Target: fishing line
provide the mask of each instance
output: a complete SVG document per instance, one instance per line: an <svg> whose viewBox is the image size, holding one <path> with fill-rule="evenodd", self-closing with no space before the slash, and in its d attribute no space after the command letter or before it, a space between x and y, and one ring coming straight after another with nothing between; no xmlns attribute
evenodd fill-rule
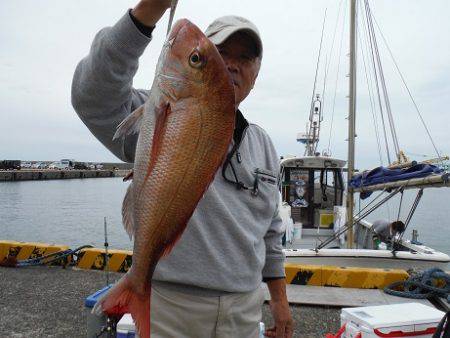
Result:
<svg viewBox="0 0 450 338"><path fill-rule="evenodd" d="M177 6L178 0L172 0L171 3L169 19L167 31L166 36L168 36L171 29L175 13L176 8Z"/></svg>

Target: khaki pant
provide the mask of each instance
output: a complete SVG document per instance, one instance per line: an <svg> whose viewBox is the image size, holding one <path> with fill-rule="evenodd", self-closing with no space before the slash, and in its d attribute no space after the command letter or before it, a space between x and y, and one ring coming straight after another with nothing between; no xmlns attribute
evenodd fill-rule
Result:
<svg viewBox="0 0 450 338"><path fill-rule="evenodd" d="M223 296L200 296L187 294L158 286L153 286L151 296L151 338L257 338L259 334L259 325L262 315L262 305L264 301L264 293L261 288L247 293L235 293Z"/></svg>

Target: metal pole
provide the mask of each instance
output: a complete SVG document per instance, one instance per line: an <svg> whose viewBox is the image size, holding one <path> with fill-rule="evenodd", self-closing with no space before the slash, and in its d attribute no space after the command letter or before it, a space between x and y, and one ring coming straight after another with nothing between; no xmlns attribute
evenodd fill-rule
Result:
<svg viewBox="0 0 450 338"><path fill-rule="evenodd" d="M348 224L353 224L354 195L353 190L349 185L349 183L353 175L354 171L355 147L355 118L356 96L356 0L351 0L350 13L350 59L349 82L349 101L348 132L348 161L347 184L347 220ZM347 243L347 248L353 248L353 231L352 229L348 232Z"/></svg>
<svg viewBox="0 0 450 338"><path fill-rule="evenodd" d="M106 282L106 286L110 285L109 284L109 260L108 249L109 243L108 245L107 230L107 224L106 217L104 217L104 234L105 240L104 244L105 250L105 264Z"/></svg>

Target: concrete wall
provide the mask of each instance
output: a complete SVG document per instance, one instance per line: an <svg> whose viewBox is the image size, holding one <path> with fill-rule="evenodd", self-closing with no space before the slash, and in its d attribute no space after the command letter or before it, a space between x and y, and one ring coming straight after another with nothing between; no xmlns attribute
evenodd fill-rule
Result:
<svg viewBox="0 0 450 338"><path fill-rule="evenodd" d="M121 177L125 176L128 171L126 170L118 170L114 171L110 170L13 170L11 171L0 171L0 181L11 181L34 180L68 179L83 178L117 177Z"/></svg>

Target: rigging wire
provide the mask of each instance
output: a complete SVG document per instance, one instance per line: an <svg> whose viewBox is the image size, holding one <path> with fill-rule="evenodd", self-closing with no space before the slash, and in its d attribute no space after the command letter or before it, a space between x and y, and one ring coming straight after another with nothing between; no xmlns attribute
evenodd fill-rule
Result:
<svg viewBox="0 0 450 338"><path fill-rule="evenodd" d="M365 24L365 18L363 14L361 17L361 25L363 28L363 32L357 36L360 40L360 44L363 48L361 48L362 57L369 96L370 102L370 108L375 128L375 132L380 163L381 166L383 166L382 145L381 147L380 134L378 120L376 117L376 110L375 97L373 91L372 83L374 80L369 68L370 60L368 53L366 54L364 50L365 47L367 51L370 51L368 40L370 38L368 32L367 28ZM389 219L391 219L390 205L391 201L389 199L384 205L386 209ZM364 8L362 8L362 2L360 2L360 7L361 12L364 12ZM358 26L359 22L358 20L357 24Z"/></svg>
<svg viewBox="0 0 450 338"><path fill-rule="evenodd" d="M368 27L373 40L374 52L376 59L378 67L380 79L381 86L383 91L385 105L389 123L392 138L394 146L398 160L400 161L400 149L398 141L398 137L396 131L389 98L388 94L382 65L377 42L374 28L373 26L372 15L368 0L365 0L366 12L366 16L369 24Z"/></svg>
<svg viewBox="0 0 450 338"><path fill-rule="evenodd" d="M325 69L328 74L328 72L331 62L331 57L333 53L335 41L335 37L336 37L338 23L342 5L343 1L344 0L341 0L339 4L338 12L336 18L333 35L332 43L329 54L328 55Z"/></svg>
<svg viewBox="0 0 450 338"><path fill-rule="evenodd" d="M373 46L372 35L368 33L367 34L368 34L368 38L370 45L371 58L373 71L376 87L377 96L379 109L382 122L383 129L383 133L388 163L392 163L391 159L388 139L386 129L385 118L384 120L383 106L381 100L380 90L378 81L378 77L377 72L375 60L373 52L374 50ZM367 32L371 31L370 30L368 20L366 20L367 30Z"/></svg>
<svg viewBox="0 0 450 338"><path fill-rule="evenodd" d="M362 57L364 68L367 86L370 102L370 109L372 117L374 122L377 144L380 166L383 166L382 152L380 139L378 122L376 118L375 111L375 103L374 103L372 87L369 79L368 70L366 65L366 58L368 59L364 51L364 48L361 48ZM364 47L368 48L367 40L365 39L363 34L359 34L358 36L361 41L360 42L361 46L363 46L363 40L364 42ZM365 28L364 23L361 25ZM361 19L363 21L363 15ZM367 33L365 29L364 32Z"/></svg>
<svg viewBox="0 0 450 338"><path fill-rule="evenodd" d="M426 131L431 142L436 153L438 158L440 159L441 164L442 162L441 156L438 150L430 132L428 127L425 122L416 102L415 101L410 90L402 73L400 70L398 65L384 35L381 30L381 29L376 20L374 16L373 18L375 23L387 49L391 57L402 81L415 108L418 115Z"/></svg>
<svg viewBox="0 0 450 338"><path fill-rule="evenodd" d="M380 206L386 202L398 193L404 189L403 187L398 187L386 196L379 202L367 211L360 216L355 216L352 222L348 221L338 231L334 233L334 235L330 237L319 245L312 249L317 252L336 239L344 233L352 229L354 224L358 223L361 220L365 218L369 215ZM361 212L367 208L367 206L361 210Z"/></svg>
<svg viewBox="0 0 450 338"><path fill-rule="evenodd" d="M423 195L423 188L421 188L418 192L412 206L404 223L405 224L405 228L403 231L394 243L394 248L398 247L398 245L401 241L412 218L418 206Z"/></svg>
<svg viewBox="0 0 450 338"><path fill-rule="evenodd" d="M320 109L323 115L323 109L325 101L325 96L326 86L328 71L327 67L325 67L324 74L324 78L322 91L321 98L322 99ZM325 58L325 64L327 64L328 57L326 55Z"/></svg>
<svg viewBox="0 0 450 338"><path fill-rule="evenodd" d="M336 74L335 85L333 101L332 112L331 118L330 129L328 139L327 153L331 155L331 146L332 134L334 122L335 106L337 91L337 87L339 76L342 51L343 38L345 29L346 12L347 6L347 2L344 2L344 14L342 24L341 35L338 56L337 72ZM339 19L342 1L343 0L341 0L339 8L338 17ZM337 21L336 24L337 26Z"/></svg>
<svg viewBox="0 0 450 338"><path fill-rule="evenodd" d="M398 212L397 217L397 221L399 221L400 220L400 216L401 212L403 199L404 193L404 191L402 191L400 197Z"/></svg>
<svg viewBox="0 0 450 338"><path fill-rule="evenodd" d="M327 70L325 66L324 75L323 86L321 95L320 108L319 122L320 124L323 120L323 109L325 101L325 94L327 78L328 71ZM316 143L315 141L314 147L313 154L316 154L318 146L319 136L317 133ZM327 62L327 58L326 56L325 65ZM319 131L320 133L320 128Z"/></svg>
<svg viewBox="0 0 450 338"><path fill-rule="evenodd" d="M325 9L324 17L322 25L322 29L318 55L316 65L315 77L311 99L310 114L309 120L311 121L313 120L314 108L314 104L315 100L314 100L316 89L318 73L319 66L321 53L322 49L323 38L325 25L327 13L327 9ZM307 155L312 146L312 144L310 144L310 140L308 139L304 154L305 155ZM314 131L313 137L315 138L315 133ZM310 130L312 127L314 126L310 126Z"/></svg>
<svg viewBox="0 0 450 338"><path fill-rule="evenodd" d="M327 56L326 57L324 75L324 81L323 85L322 96L321 110L323 113L325 102L325 97L327 82L328 75L335 44L337 29L338 24L343 0L341 0L339 3L338 13L337 14L335 23L334 28L332 42L330 50ZM330 153L327 148L327 153L330 154ZM317 150L317 146L316 144L316 148Z"/></svg>

